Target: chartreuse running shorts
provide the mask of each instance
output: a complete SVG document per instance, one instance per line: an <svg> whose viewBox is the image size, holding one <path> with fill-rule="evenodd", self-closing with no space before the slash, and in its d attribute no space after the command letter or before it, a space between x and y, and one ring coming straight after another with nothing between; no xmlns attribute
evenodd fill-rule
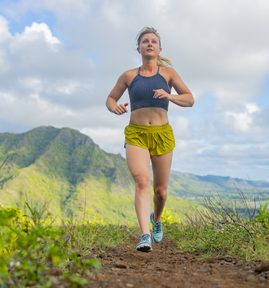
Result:
<svg viewBox="0 0 269 288"><path fill-rule="evenodd" d="M134 124L130 124L126 126L124 131L125 137L125 146L127 144L137 146L148 150L151 156L158 155L162 155L172 151L175 146L175 141L173 132L172 128L168 122L167 124L155 126L140 125Z"/></svg>

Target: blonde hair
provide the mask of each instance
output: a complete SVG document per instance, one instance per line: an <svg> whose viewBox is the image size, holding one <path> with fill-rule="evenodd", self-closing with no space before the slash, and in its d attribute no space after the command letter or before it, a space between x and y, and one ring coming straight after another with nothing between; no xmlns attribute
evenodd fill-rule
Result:
<svg viewBox="0 0 269 288"><path fill-rule="evenodd" d="M149 33L153 33L154 34L158 37L159 41L160 49L161 47L161 39L159 34L155 28L151 27L145 27L138 33L137 38L137 48L139 47L141 40L143 36L144 35ZM172 66L172 64L171 60L167 58L162 56L159 53L157 60L157 64L161 66Z"/></svg>

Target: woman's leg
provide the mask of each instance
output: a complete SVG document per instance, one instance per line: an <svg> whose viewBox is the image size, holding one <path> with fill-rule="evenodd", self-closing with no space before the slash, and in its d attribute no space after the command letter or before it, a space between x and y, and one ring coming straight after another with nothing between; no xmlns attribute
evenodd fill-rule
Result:
<svg viewBox="0 0 269 288"><path fill-rule="evenodd" d="M151 157L152 163L153 173L154 179L153 183L154 187L154 220L156 221L160 221L160 220L162 213L167 197L167 191L169 179L170 170L172 161L172 153L174 152L170 152L160 156L156 155Z"/></svg>
<svg viewBox="0 0 269 288"><path fill-rule="evenodd" d="M143 234L150 234L149 222L150 222L149 218L150 214L150 156L148 150L135 146L126 144L126 156L128 167L134 179L135 183L135 207L138 220L142 233Z"/></svg>

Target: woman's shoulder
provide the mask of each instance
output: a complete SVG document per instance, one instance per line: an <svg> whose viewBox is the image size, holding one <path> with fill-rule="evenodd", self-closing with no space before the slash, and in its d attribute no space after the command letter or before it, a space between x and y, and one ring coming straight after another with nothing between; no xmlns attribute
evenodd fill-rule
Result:
<svg viewBox="0 0 269 288"><path fill-rule="evenodd" d="M169 66L161 66L160 71L160 72L167 80L167 82L169 82L174 79L178 77L179 74L178 73L173 67Z"/></svg>
<svg viewBox="0 0 269 288"><path fill-rule="evenodd" d="M124 73L123 71L122 77L123 77L125 82L127 85L128 87L132 81L136 76L138 73L138 68L133 68L128 70L127 69Z"/></svg>
<svg viewBox="0 0 269 288"><path fill-rule="evenodd" d="M127 70L124 72L123 73L124 76L127 77L133 77L134 74L135 76L138 72L138 68L132 68L128 70Z"/></svg>
<svg viewBox="0 0 269 288"><path fill-rule="evenodd" d="M136 73L137 69L138 68L132 68L134 69L130 69L125 71L121 74L120 75L118 79L118 81L125 82L125 83L130 81L129 80L129 79L134 77L132 76L135 75L137 72Z"/></svg>
<svg viewBox="0 0 269 288"><path fill-rule="evenodd" d="M160 66L160 72L166 73L171 75L172 74L176 72L174 68L170 66Z"/></svg>
<svg viewBox="0 0 269 288"><path fill-rule="evenodd" d="M165 79L167 83L169 83L170 86L171 84L170 85L171 81L175 78L175 74L176 72L174 68L170 66L160 66L159 72Z"/></svg>

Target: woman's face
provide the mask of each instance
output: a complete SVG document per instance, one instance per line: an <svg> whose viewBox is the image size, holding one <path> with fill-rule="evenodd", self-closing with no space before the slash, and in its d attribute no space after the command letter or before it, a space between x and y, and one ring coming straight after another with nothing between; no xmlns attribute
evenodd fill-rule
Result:
<svg viewBox="0 0 269 288"><path fill-rule="evenodd" d="M141 38L138 49L138 52L145 56L149 55L154 56L158 56L161 50L159 38L153 33L145 33Z"/></svg>

